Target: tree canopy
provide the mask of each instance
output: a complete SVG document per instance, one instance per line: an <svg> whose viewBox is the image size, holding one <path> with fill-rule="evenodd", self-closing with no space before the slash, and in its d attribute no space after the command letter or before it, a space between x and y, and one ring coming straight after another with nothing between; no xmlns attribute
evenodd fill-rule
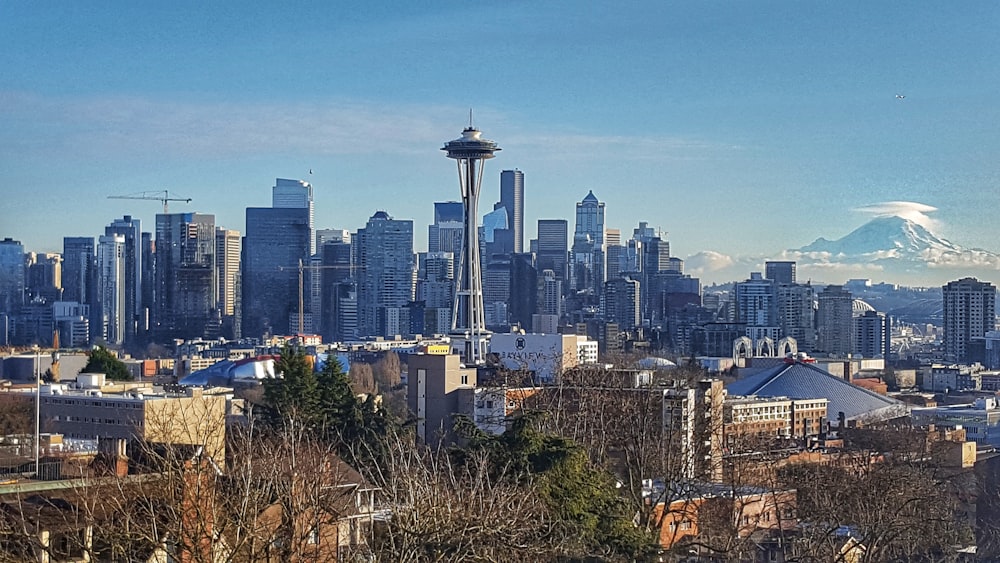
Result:
<svg viewBox="0 0 1000 563"><path fill-rule="evenodd" d="M103 346L99 346L88 353L88 361L80 373L104 373L107 380L116 381L131 381L134 379L124 363L112 352Z"/></svg>

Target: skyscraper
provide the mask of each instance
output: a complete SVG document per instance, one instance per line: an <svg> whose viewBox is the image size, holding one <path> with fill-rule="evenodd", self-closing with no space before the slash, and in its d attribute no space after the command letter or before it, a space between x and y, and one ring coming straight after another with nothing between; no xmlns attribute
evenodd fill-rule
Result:
<svg viewBox="0 0 1000 563"><path fill-rule="evenodd" d="M117 219L105 227L105 235L120 234L124 240L124 314L122 318L125 342L132 343L138 336L139 320L142 315L141 301L142 297L142 235L139 219L126 215L121 219Z"/></svg>
<svg viewBox="0 0 1000 563"><path fill-rule="evenodd" d="M94 267L95 241L93 237L63 237L63 264L62 268L63 300L83 304L89 304Z"/></svg>
<svg viewBox="0 0 1000 563"><path fill-rule="evenodd" d="M209 324L217 313L217 289L215 253L215 215L192 213L156 214L156 251L154 327L158 341L162 342L174 338L198 338L204 336L209 329Z"/></svg>
<svg viewBox="0 0 1000 563"><path fill-rule="evenodd" d="M129 288L126 283L127 256L125 234L111 233L99 237L97 253L98 274L97 281L97 300L100 322L100 337L110 344L119 345L125 342L128 313L127 308Z"/></svg>
<svg viewBox="0 0 1000 563"><path fill-rule="evenodd" d="M512 233L514 253L522 253L524 236L524 175L522 171L515 169L502 171L500 181L500 200L498 205L506 208L509 224L509 229Z"/></svg>
<svg viewBox="0 0 1000 563"><path fill-rule="evenodd" d="M413 245L413 222L409 220L395 220L386 211L378 211L369 220L363 229L359 229L354 239L357 245L358 293L358 323L360 336L393 336L400 333L399 312L414 298L415 276Z"/></svg>
<svg viewBox="0 0 1000 563"><path fill-rule="evenodd" d="M557 279L562 280L566 279L568 252L568 222L564 219L539 219L537 225L537 267L539 271L551 270Z"/></svg>
<svg viewBox="0 0 1000 563"><path fill-rule="evenodd" d="M471 126L464 129L460 138L447 142L443 148L448 158L456 159L463 207L463 235L452 327L453 343L460 337L464 348L463 360L468 365L480 364L485 360L489 335L486 330L483 300L482 273L478 233L478 202L482 181L484 161L493 158L495 152L501 150L494 141L482 138L481 131Z"/></svg>
<svg viewBox="0 0 1000 563"><path fill-rule="evenodd" d="M218 282L218 306L224 319L235 315L237 297L236 293L237 281L240 269L241 247L241 236L240 231L216 227L216 263Z"/></svg>
<svg viewBox="0 0 1000 563"><path fill-rule="evenodd" d="M602 313L606 321L617 323L620 329L630 330L640 325L641 321L640 312L640 282L626 277L620 277L607 281L604 285L604 290L601 297Z"/></svg>
<svg viewBox="0 0 1000 563"><path fill-rule="evenodd" d="M839 285L829 285L818 294L817 318L817 351L824 352L833 356L845 356L853 351L852 340L853 318L853 297L850 292Z"/></svg>
<svg viewBox="0 0 1000 563"><path fill-rule="evenodd" d="M275 208L246 208L246 235L243 242L241 283L243 316L241 329L244 336L257 337L262 335L291 334L298 331L299 299L299 265L309 265L313 240L308 207ZM308 334L314 331L311 314L304 314L303 328ZM305 287L307 280L303 274L304 308L309 311L308 294Z"/></svg>
<svg viewBox="0 0 1000 563"><path fill-rule="evenodd" d="M573 290L589 292L595 296L600 296L606 278L605 263L605 204L599 201L591 190L584 199L576 204L576 222L572 249L571 272L571 282Z"/></svg>
<svg viewBox="0 0 1000 563"><path fill-rule="evenodd" d="M332 342L358 338L357 311L357 282L354 272L354 256L352 239L349 232L340 230L338 234L331 235L319 241L322 268L318 276L321 281L321 317L320 328L325 341Z"/></svg>
<svg viewBox="0 0 1000 563"><path fill-rule="evenodd" d="M746 331L745 335L755 340L764 337L776 339L779 334L774 282L762 277L760 272L752 272L750 279L735 284L736 312L736 321L746 325Z"/></svg>
<svg viewBox="0 0 1000 563"><path fill-rule="evenodd" d="M23 245L18 241L8 238L0 240L0 313L15 314L24 303L25 283L25 255Z"/></svg>
<svg viewBox="0 0 1000 563"><path fill-rule="evenodd" d="M777 298L778 320L783 336L794 338L797 344L798 350L805 352L812 352L815 347L815 292L810 284L779 284L775 289Z"/></svg>
<svg viewBox="0 0 1000 563"><path fill-rule="evenodd" d="M463 206L461 202L449 201L447 202L434 202L434 222L428 228L428 252L451 252L457 256L461 251L463 222Z"/></svg>
<svg viewBox="0 0 1000 563"><path fill-rule="evenodd" d="M313 187L310 183L300 180L278 178L272 190L272 208L299 208L308 210L308 227L310 236L309 243L309 252L310 256L317 253L316 244L313 235L315 228L314 210Z"/></svg>
<svg viewBox="0 0 1000 563"><path fill-rule="evenodd" d="M886 314L871 310L864 311L856 311L853 320L854 333L853 338L853 354L863 358L871 358L882 357L888 359L891 339L891 326Z"/></svg>
<svg viewBox="0 0 1000 563"><path fill-rule="evenodd" d="M765 278L772 280L778 284L792 284L796 283L796 261L765 261Z"/></svg>
<svg viewBox="0 0 1000 563"><path fill-rule="evenodd" d="M945 358L948 362L968 362L970 358L970 342L975 338L983 338L987 332L995 330L996 322L996 288L992 283L982 282L975 278L964 278L948 283L942 287L943 299Z"/></svg>

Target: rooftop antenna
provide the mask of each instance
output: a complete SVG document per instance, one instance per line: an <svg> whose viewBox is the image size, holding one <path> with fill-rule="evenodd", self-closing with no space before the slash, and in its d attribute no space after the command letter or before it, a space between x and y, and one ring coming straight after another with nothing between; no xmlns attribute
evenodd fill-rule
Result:
<svg viewBox="0 0 1000 563"><path fill-rule="evenodd" d="M470 129L474 128L473 123L473 108L470 107L469 114L469 127Z"/></svg>

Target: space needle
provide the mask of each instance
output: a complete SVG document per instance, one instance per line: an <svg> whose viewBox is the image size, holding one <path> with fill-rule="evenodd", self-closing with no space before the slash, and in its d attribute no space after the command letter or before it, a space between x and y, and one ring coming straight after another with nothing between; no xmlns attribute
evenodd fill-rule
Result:
<svg viewBox="0 0 1000 563"><path fill-rule="evenodd" d="M484 363L490 333L485 329L485 319L477 219L478 215L477 208L483 173L483 161L493 158L495 152L501 150L494 141L481 138L482 132L472 125L470 111L470 126L464 129L461 138L447 142L443 148L448 158L456 159L463 206L463 230L462 247L452 319L451 335L454 349L457 343L463 343L461 355L466 366Z"/></svg>

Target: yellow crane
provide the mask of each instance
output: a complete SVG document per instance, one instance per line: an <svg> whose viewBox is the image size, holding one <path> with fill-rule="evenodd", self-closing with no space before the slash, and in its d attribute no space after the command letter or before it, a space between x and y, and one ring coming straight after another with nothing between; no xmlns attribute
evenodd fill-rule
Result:
<svg viewBox="0 0 1000 563"><path fill-rule="evenodd" d="M185 198L170 194L168 190L158 190L156 191L145 191L132 194L122 195L114 195L108 196L108 199L125 199L148 200L160 201L163 206L163 213L168 214L168 202L173 201L177 201L189 203L193 200L190 198Z"/></svg>
<svg viewBox="0 0 1000 563"><path fill-rule="evenodd" d="M298 270L298 334L304 334L304 276L303 272L306 270L345 269L353 271L357 267L349 265L304 265L303 260L299 259L297 267L278 267L279 271Z"/></svg>

